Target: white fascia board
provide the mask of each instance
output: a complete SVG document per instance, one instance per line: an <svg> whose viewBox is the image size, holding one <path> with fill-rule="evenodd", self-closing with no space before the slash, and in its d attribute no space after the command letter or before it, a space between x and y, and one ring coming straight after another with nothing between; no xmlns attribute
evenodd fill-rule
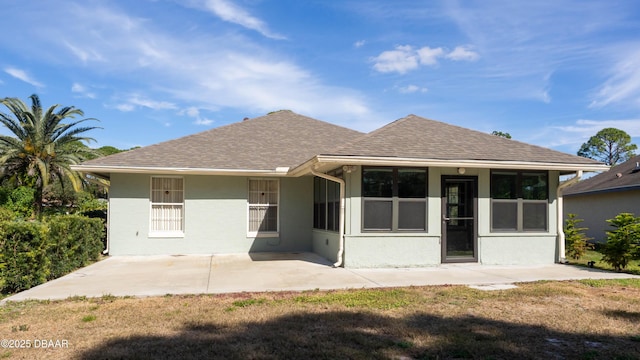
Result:
<svg viewBox="0 0 640 360"><path fill-rule="evenodd" d="M184 168L160 167L140 167L118 166L72 165L70 169L85 173L99 173L97 174L112 173L165 174L205 175L217 175L240 176L275 176L284 177L288 175L289 167L279 167L274 170L233 169Z"/></svg>
<svg viewBox="0 0 640 360"><path fill-rule="evenodd" d="M418 159L410 158L380 157L319 155L290 171L290 175L295 176L300 176L308 173L311 168L317 165L324 164L347 165L393 166L426 167L454 167L477 168L504 169L535 170L554 170L564 172L574 172L578 171L589 172L597 172L609 170L609 166L602 164L575 164L567 163L511 161L469 160Z"/></svg>

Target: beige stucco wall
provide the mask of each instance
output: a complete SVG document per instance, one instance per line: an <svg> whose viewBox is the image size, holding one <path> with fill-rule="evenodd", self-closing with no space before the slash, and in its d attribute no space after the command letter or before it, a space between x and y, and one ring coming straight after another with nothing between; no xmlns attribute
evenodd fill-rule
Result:
<svg viewBox="0 0 640 360"><path fill-rule="evenodd" d="M614 218L618 213L627 212L640 216L640 189L633 190L586 195L568 196L564 197L564 219L568 218L568 214L572 213L577 215L577 218L585 220L578 226L589 228L585 232L587 236L593 238L595 241L602 242L606 241L606 231L613 229L605 220Z"/></svg>

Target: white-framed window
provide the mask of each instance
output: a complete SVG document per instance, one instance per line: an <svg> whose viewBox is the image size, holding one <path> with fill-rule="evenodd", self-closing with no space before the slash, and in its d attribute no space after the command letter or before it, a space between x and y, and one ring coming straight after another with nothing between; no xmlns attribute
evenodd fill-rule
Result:
<svg viewBox="0 0 640 360"><path fill-rule="evenodd" d="M169 177L151 176L150 213L150 236L184 236L184 179L181 177Z"/></svg>
<svg viewBox="0 0 640 360"><path fill-rule="evenodd" d="M249 179L248 184L248 232L249 236L268 236L277 235L279 231L279 179Z"/></svg>

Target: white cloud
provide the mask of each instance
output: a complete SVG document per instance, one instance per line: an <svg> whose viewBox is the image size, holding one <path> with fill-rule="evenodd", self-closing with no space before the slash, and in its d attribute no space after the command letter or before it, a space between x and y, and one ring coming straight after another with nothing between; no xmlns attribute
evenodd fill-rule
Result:
<svg viewBox="0 0 640 360"><path fill-rule="evenodd" d="M136 108L134 105L126 103L123 103L115 105L115 108L123 112L130 112L136 109Z"/></svg>
<svg viewBox="0 0 640 360"><path fill-rule="evenodd" d="M215 121L210 119L204 118L199 118L192 122L196 125L201 125L206 126L210 125Z"/></svg>
<svg viewBox="0 0 640 360"><path fill-rule="evenodd" d="M97 50L90 48L86 49L82 49L72 44L65 40L64 44L72 53L84 63L91 61L105 61L104 57Z"/></svg>
<svg viewBox="0 0 640 360"><path fill-rule="evenodd" d="M631 105L634 107L640 107L640 50L624 53L611 70L609 78L598 90L590 106L596 108L614 104L625 105Z"/></svg>
<svg viewBox="0 0 640 360"><path fill-rule="evenodd" d="M419 57L421 64L426 65L435 65L438 63L438 59L444 55L444 51L441 47L435 48L431 48L427 46L416 50Z"/></svg>
<svg viewBox="0 0 640 360"><path fill-rule="evenodd" d="M454 61L475 61L479 58L479 54L477 52L473 51L471 46L467 45L458 46L452 51L446 55L446 58L450 59Z"/></svg>
<svg viewBox="0 0 640 360"><path fill-rule="evenodd" d="M195 118L195 120L192 124L199 125L208 125L213 124L214 120L206 118L201 117L199 108L194 107L190 107L182 110L177 114L182 115L186 115L190 117Z"/></svg>
<svg viewBox="0 0 640 360"><path fill-rule="evenodd" d="M84 86L78 83L73 83L72 86L71 91L80 95L89 98L94 99L96 98L96 94L92 92Z"/></svg>
<svg viewBox="0 0 640 360"><path fill-rule="evenodd" d="M428 89L424 87L420 87L416 85L410 84L410 85L403 87L397 87L398 91L405 94L414 93L419 92L424 93L428 91Z"/></svg>
<svg viewBox="0 0 640 360"><path fill-rule="evenodd" d="M262 34L263 36L274 39L285 39L284 36L271 32L266 24L261 20L251 15L247 11L228 1L224 0L206 0L204 4L205 7L223 20L229 22L234 23L249 29L254 30Z"/></svg>
<svg viewBox="0 0 640 360"><path fill-rule="evenodd" d="M395 72L403 74L416 69L421 65L428 66L434 66L438 65L439 59L443 58L454 61L475 61L480 56L472 51L470 46L458 46L452 51L447 53L447 51L441 47L433 48L426 46L416 49L409 45L401 45L392 50L385 51L371 60L374 62L374 69L382 73Z"/></svg>
<svg viewBox="0 0 640 360"><path fill-rule="evenodd" d="M125 98L125 100L113 106L117 109L124 112L129 112L139 108L145 108L153 110L174 110L179 109L175 103L164 101L158 101L150 99L143 95L137 94L122 95L121 97Z"/></svg>
<svg viewBox="0 0 640 360"><path fill-rule="evenodd" d="M354 47L358 48L362 47L366 44L366 40L359 40L354 43Z"/></svg>
<svg viewBox="0 0 640 360"><path fill-rule="evenodd" d="M177 109L177 106L173 103L165 101L157 101L145 98L138 95L133 95L128 99L128 103L135 106L144 107L155 110L168 110Z"/></svg>
<svg viewBox="0 0 640 360"><path fill-rule="evenodd" d="M616 128L624 131L632 137L636 138L640 136L640 118L636 119L616 119L596 120L582 119L576 120L573 124L562 126L551 126L541 127L538 131L530 133L521 140L549 147L564 147L573 149L569 152L577 152L580 146L587 141L592 136L604 128Z"/></svg>
<svg viewBox="0 0 640 360"><path fill-rule="evenodd" d="M57 57L45 60L71 68L79 66L90 75L118 83L110 97L114 100L107 106L127 112L142 108L174 111L192 106L216 110L239 109L248 115L264 113L280 109L288 109L319 118L356 122L363 118L370 119L375 116L361 92L348 88L327 85L316 75L292 61L290 57L271 50L238 33L221 33L199 28L196 36L191 28L166 28L152 20L136 18L106 3L90 3L78 2L67 8L52 7L50 17L65 16L69 21L54 25L35 17L44 26L37 34L32 34L34 48Z"/></svg>
<svg viewBox="0 0 640 360"><path fill-rule="evenodd" d="M23 70L12 67L8 67L4 69L4 71L11 76L22 81L39 88L44 87L45 85L34 79L28 74Z"/></svg>
<svg viewBox="0 0 640 360"><path fill-rule="evenodd" d="M627 132L630 136L635 137L640 136L640 119L628 119L606 120L596 120L580 119L575 122L575 125L561 126L556 127L557 129L575 134L579 134L586 138L593 136L599 131L605 128L616 128Z"/></svg>
<svg viewBox="0 0 640 360"><path fill-rule="evenodd" d="M411 46L406 45L404 46L398 46L393 50L385 51L373 59L374 63L374 69L382 73L395 72L402 74L414 69L418 68L418 62L419 58L417 54Z"/></svg>

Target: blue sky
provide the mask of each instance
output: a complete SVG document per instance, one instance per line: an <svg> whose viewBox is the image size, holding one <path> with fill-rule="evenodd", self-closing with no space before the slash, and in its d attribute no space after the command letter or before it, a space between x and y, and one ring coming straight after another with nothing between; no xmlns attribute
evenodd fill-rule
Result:
<svg viewBox="0 0 640 360"><path fill-rule="evenodd" d="M640 1L618 1L546 1L480 0L476 1L298 0L216 0L26 1L0 0L4 14L0 29L0 97L19 97L25 100L36 92L45 106L57 104L81 107L87 117L99 118L102 129L91 132L96 146L110 145L122 148L148 145L283 109L362 131L370 131L410 113L486 132L498 130L510 133L514 139L573 153L593 134L605 127L616 127L632 135L634 143L640 143Z"/></svg>

